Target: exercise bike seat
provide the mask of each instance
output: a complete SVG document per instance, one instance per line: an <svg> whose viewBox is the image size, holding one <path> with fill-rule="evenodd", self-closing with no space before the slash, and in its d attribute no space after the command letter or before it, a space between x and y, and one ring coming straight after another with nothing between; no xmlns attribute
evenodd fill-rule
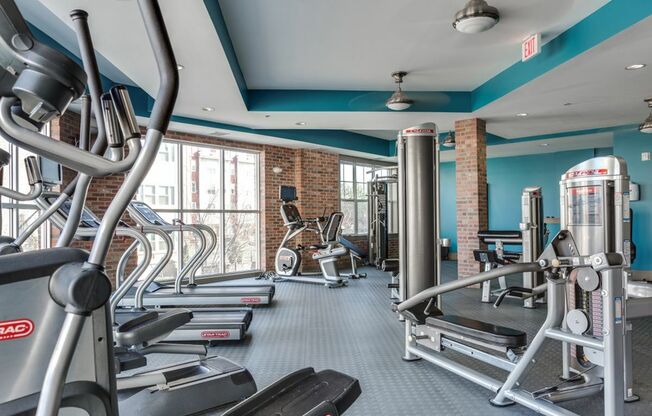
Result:
<svg viewBox="0 0 652 416"><path fill-rule="evenodd" d="M165 311L160 313L155 311L144 312L140 315L126 321L118 326L114 331L114 338L117 345L128 347L149 343L156 339L164 336L176 329L187 323L192 319L193 315L190 310L180 308Z"/></svg>
<svg viewBox="0 0 652 416"><path fill-rule="evenodd" d="M474 340L487 343L501 347L512 348L518 348L527 346L527 336L525 332L511 328L499 326L468 318L451 315L441 315L426 318L426 324L433 328L458 334Z"/></svg>

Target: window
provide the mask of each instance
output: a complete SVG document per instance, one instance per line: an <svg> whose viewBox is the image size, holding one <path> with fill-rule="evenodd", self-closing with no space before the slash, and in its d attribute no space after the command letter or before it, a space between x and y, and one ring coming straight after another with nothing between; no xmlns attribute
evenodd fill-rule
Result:
<svg viewBox="0 0 652 416"><path fill-rule="evenodd" d="M40 215L40 211L34 201L17 201L3 197L1 201L2 209L0 214L1 230L1 235L16 237L31 223ZM24 158L35 155L25 150L9 144L5 140L0 140L0 147L11 154L11 160L9 165L2 169L2 178L0 178L2 185L25 193L29 191L29 186L24 162ZM23 251L30 251L50 247L49 237L49 228L46 223L30 236L22 246ZM49 124L40 132L49 136Z"/></svg>
<svg viewBox="0 0 652 416"><path fill-rule="evenodd" d="M342 226L342 232L346 235L360 235L368 233L368 200L367 196L368 188L368 183L372 176L373 169L380 169L382 166L377 165L370 161L368 162L363 161L342 159L340 162L340 208L344 215Z"/></svg>
<svg viewBox="0 0 652 416"><path fill-rule="evenodd" d="M167 220L181 219L188 224L197 223L209 225L217 235L217 247L197 273L198 277L259 270L260 249L259 234L260 227L259 194L259 155L253 152L229 149L213 146L165 140L162 147L167 149L166 153L175 156L166 158L161 152L135 198L149 204ZM177 271L185 265L197 250L199 243L191 232L173 234L175 246L173 259L160 277L168 278L176 276ZM162 241L153 246L159 253L154 253L155 259L165 254ZM170 166L170 160L175 161L174 168Z"/></svg>
<svg viewBox="0 0 652 416"><path fill-rule="evenodd" d="M176 153L177 149L174 144L165 143L161 145L159 150L157 160L160 160L162 162L176 162Z"/></svg>

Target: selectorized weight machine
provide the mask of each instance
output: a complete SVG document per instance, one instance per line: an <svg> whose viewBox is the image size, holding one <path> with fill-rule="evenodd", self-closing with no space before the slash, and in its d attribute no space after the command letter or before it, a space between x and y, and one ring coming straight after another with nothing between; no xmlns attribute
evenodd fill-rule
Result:
<svg viewBox="0 0 652 416"><path fill-rule="evenodd" d="M495 245L495 249L482 249L474 250L474 258L485 265L485 271L513 263L526 263L536 261L543 249L547 233L544 221L541 187L525 187L521 196L521 222L517 231L499 230L482 230L478 232L478 237L483 244ZM508 287L505 276L499 278L499 288L491 290L491 281L485 281L482 285L482 302L491 302L493 297L497 297L496 302L499 304L505 296L522 298L526 308L534 308L536 302L545 303L545 286L542 272L528 272L523 273L522 286L516 286ZM514 252L505 250L505 246L517 246L522 248L522 252Z"/></svg>
<svg viewBox="0 0 652 416"><path fill-rule="evenodd" d="M402 302L394 307L405 320L405 361L423 359L448 370L495 393L491 403L497 407L518 403L545 415L570 415L574 413L562 407L561 402L601 393L604 397L604 415L619 416L624 415L624 402L631 397L626 386L628 353L627 318L645 316L651 310L647 300L627 299L627 239L611 245L605 235L620 238L627 233L618 230L629 208L622 190L628 188L613 183L624 179L623 165L613 168L603 159L597 168L578 165L562 178L562 229L534 262L508 264L470 277L440 284L437 262L430 257L423 257L421 252L431 253L436 244L437 231L426 233L421 230L436 226L436 206L432 203L437 181L422 180L433 172L435 125L427 124L404 130L399 137L399 185L399 208L406 227L401 228L400 273ZM502 327L470 318L444 314L440 295L512 274L525 272L543 273L546 281L547 318L533 339L528 344L526 333L517 329ZM546 339L562 342L561 377L571 383L527 391L520 385L540 353ZM502 381L456 361L445 351L451 350L506 371L508 376ZM429 222L421 227L411 227L410 218L419 216ZM587 178L595 168L598 177ZM614 198L597 198L610 192ZM589 186L585 189L569 190L579 186ZM590 246L586 243L596 240L599 244ZM598 307L594 302L599 299L603 303ZM587 179L603 183L586 183Z"/></svg>

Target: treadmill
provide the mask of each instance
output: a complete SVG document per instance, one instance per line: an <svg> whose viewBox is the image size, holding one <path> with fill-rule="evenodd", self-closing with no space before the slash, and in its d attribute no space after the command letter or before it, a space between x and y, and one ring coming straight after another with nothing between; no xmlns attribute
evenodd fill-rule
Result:
<svg viewBox="0 0 652 416"><path fill-rule="evenodd" d="M164 285L154 282L151 278L144 281L140 287L131 289L119 304L122 306L137 306L138 295L142 295L142 304L146 306L167 307L186 307L193 308L209 306L240 305L267 305L271 304L275 291L275 286L271 284L255 284L225 285L216 284L204 285L194 285L194 274L215 247L215 234L210 227L199 225L170 224L144 202L132 201L127 209L130 216L140 227L157 228L166 232L170 233L183 231L184 227L201 227L209 236L207 247L198 257L198 261L192 265L188 276L190 284L182 287L182 282L186 276L182 273L177 274L174 285Z"/></svg>
<svg viewBox="0 0 652 416"><path fill-rule="evenodd" d="M213 344L222 341L239 341L244 339L251 323L253 314L251 308L202 308L192 310L193 318L187 323L170 332L167 336L156 341L177 342L199 342ZM111 307L114 323L119 327L130 324L128 322L153 312L140 307L127 309L117 307L120 301L143 273L147 264L139 264L135 271L119 285L111 300ZM136 249L139 244L145 245L149 243L144 234L152 233L162 237L167 237L165 233L144 226L138 230L121 221L116 231L116 235L128 236L136 240L124 254L119 264L126 265L126 260ZM90 240L94 238L101 221L92 211L84 207L78 229L76 233L76 238L84 240ZM68 199L50 218L51 223L60 229L64 225L71 207L71 199ZM48 209L57 198L59 194L48 192L36 200L41 209ZM160 261L146 277L146 280L154 279L168 261ZM145 260L149 263L150 256L146 256ZM118 275L122 271L119 266ZM116 276L117 283L120 276ZM171 252L171 243L169 247Z"/></svg>

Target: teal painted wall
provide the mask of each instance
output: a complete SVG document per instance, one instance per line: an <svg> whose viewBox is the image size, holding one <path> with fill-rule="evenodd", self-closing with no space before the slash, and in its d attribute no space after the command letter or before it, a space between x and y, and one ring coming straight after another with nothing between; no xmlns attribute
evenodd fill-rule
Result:
<svg viewBox="0 0 652 416"><path fill-rule="evenodd" d="M493 229L518 230L521 216L520 199L522 189L527 186L541 186L544 200L544 215L559 217L559 180L561 175L572 166L592 157L612 154L612 148L605 148L513 157L497 158L488 159L487 170L489 189L489 227ZM456 232L455 181L455 162L442 163L441 170L441 237L452 239L452 252L457 250ZM551 227L551 234L558 232L558 227Z"/></svg>
<svg viewBox="0 0 652 416"><path fill-rule="evenodd" d="M637 257L631 267L636 270L652 270L652 161L641 161L641 152L652 152L652 135L639 133L637 130L619 132L614 135L614 154L623 157L628 165L628 170L631 180L639 184L641 200L630 203L634 214L633 240L637 248Z"/></svg>

